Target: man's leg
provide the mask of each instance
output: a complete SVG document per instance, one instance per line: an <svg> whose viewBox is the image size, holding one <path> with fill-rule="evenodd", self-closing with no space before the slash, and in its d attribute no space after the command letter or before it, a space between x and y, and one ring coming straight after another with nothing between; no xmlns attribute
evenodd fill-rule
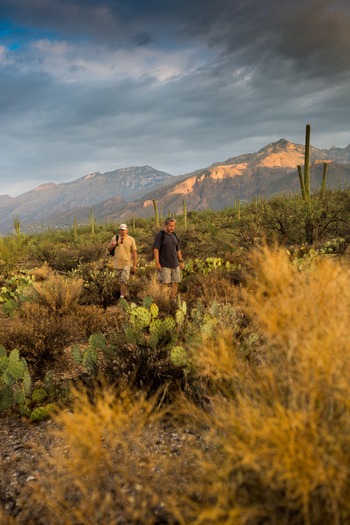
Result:
<svg viewBox="0 0 350 525"><path fill-rule="evenodd" d="M130 267L124 267L122 270L120 278L120 297L123 298L127 295L128 291L128 289L127 285L129 281L130 275Z"/></svg>
<svg viewBox="0 0 350 525"><path fill-rule="evenodd" d="M171 298L174 302L176 300L178 292L178 283L176 282L172 282L171 285Z"/></svg>
<svg viewBox="0 0 350 525"><path fill-rule="evenodd" d="M126 284L122 282L120 285L120 297L122 298L126 296L128 291L127 286Z"/></svg>
<svg viewBox="0 0 350 525"><path fill-rule="evenodd" d="M176 268L171 270L171 299L175 302L177 298L178 292L179 283L181 282L181 277L180 268L178 267Z"/></svg>

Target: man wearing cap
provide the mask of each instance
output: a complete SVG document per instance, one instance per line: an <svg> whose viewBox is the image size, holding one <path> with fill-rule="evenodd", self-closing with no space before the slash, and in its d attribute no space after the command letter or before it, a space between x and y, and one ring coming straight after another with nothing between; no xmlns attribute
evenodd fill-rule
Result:
<svg viewBox="0 0 350 525"><path fill-rule="evenodd" d="M128 290L127 287L131 273L135 273L137 264L137 250L135 240L134 238L128 235L128 228L126 224L122 223L119 227L119 235L114 235L107 248L110 252L114 247L114 268L117 269L120 282L120 298L124 298L127 294Z"/></svg>

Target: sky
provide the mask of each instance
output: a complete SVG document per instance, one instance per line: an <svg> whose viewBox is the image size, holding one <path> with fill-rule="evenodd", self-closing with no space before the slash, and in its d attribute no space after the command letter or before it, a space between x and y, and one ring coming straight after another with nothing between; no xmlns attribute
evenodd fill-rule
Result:
<svg viewBox="0 0 350 525"><path fill-rule="evenodd" d="M348 0L0 0L0 195L17 196L48 182L68 182L95 172L103 173L125 167L147 165L174 175L184 174L244 153L252 153L281 138L300 144L304 144L306 123L311 124L311 145L319 148L344 147L350 143L350 4Z"/></svg>

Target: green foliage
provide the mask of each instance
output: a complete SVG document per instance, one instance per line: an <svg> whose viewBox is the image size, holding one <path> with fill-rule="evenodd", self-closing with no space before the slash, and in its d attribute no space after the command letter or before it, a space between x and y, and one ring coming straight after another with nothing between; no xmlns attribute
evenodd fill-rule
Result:
<svg viewBox="0 0 350 525"><path fill-rule="evenodd" d="M84 349L82 351L78 345L73 345L71 352L74 362L82 366L90 372L96 371L98 356L98 350L101 350L106 353L108 352L105 336L101 333L97 333L91 335L89 339L89 345Z"/></svg>
<svg viewBox="0 0 350 525"><path fill-rule="evenodd" d="M183 346L174 346L170 351L170 360L174 366L181 367L186 367L188 360L187 353Z"/></svg>
<svg viewBox="0 0 350 525"><path fill-rule="evenodd" d="M220 257L207 257L204 259L197 258L193 259L189 259L185 264L183 272L185 276L192 273L200 273L206 275L216 270L224 270L229 271L233 269L234 265Z"/></svg>
<svg viewBox="0 0 350 525"><path fill-rule="evenodd" d="M3 347L0 347L0 410L6 410L16 405L20 407L24 406L31 389L31 379L27 364L24 358L20 356L18 349L13 349L8 355Z"/></svg>
<svg viewBox="0 0 350 525"><path fill-rule="evenodd" d="M13 317L16 311L18 311L23 303L30 300L30 298L27 294L34 281L32 276L21 273L19 274L13 274L4 280L0 292L0 301L2 312L6 315Z"/></svg>
<svg viewBox="0 0 350 525"><path fill-rule="evenodd" d="M115 303L118 294L119 284L119 279L116 270L104 264L90 264L92 265L80 264L72 274L73 275L81 277L84 281L81 301L82 304L93 304L107 308L108 305Z"/></svg>
<svg viewBox="0 0 350 525"><path fill-rule="evenodd" d="M90 208L89 213L89 221L91 228L91 233L94 234L95 234L96 220L94 213L92 208Z"/></svg>
<svg viewBox="0 0 350 525"><path fill-rule="evenodd" d="M32 390L32 379L25 359L21 357L18 349L14 349L7 355L6 350L0 346L0 411L17 410L24 416L29 417L31 421L40 421L47 418L53 413L55 406L52 402L45 404L42 403L48 399L48 392L44 386L36 387Z"/></svg>
<svg viewBox="0 0 350 525"><path fill-rule="evenodd" d="M160 227L159 214L158 208L158 204L156 200L154 199L152 200L153 204L155 216L155 225L158 229Z"/></svg>

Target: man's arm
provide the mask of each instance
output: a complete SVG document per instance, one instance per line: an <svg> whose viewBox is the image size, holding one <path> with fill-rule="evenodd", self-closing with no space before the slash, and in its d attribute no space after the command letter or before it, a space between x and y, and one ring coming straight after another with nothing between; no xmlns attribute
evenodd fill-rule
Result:
<svg viewBox="0 0 350 525"><path fill-rule="evenodd" d="M133 269L134 273L136 271L137 263L137 250L133 250L132 254L133 260Z"/></svg>
<svg viewBox="0 0 350 525"><path fill-rule="evenodd" d="M161 266L159 260L159 249L155 248L153 250L155 262L156 268L158 270L162 269L161 268Z"/></svg>
<svg viewBox="0 0 350 525"><path fill-rule="evenodd" d="M181 269L183 269L184 265L184 263L182 259L182 253L180 249L177 252L177 256L179 263Z"/></svg>
<svg viewBox="0 0 350 525"><path fill-rule="evenodd" d="M110 251L115 247L117 243L116 238L116 236L114 235L111 240L107 247L108 251Z"/></svg>

